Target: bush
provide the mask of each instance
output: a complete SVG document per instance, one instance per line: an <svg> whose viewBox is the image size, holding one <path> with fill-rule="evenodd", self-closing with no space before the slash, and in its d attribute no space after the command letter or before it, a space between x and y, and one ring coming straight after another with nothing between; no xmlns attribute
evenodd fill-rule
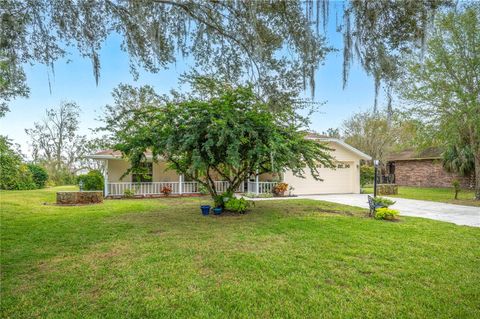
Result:
<svg viewBox="0 0 480 319"><path fill-rule="evenodd" d="M27 166L32 175L33 180L36 186L36 188L44 188L49 177L47 171L44 167L34 164L27 164Z"/></svg>
<svg viewBox="0 0 480 319"><path fill-rule="evenodd" d="M393 201L387 198L379 197L375 197L373 200L376 205L380 205L384 207L388 207L396 203Z"/></svg>
<svg viewBox="0 0 480 319"><path fill-rule="evenodd" d="M20 190L26 190L35 189L36 187L32 174L28 168L28 166L22 163L19 167L17 172L15 184L13 189Z"/></svg>
<svg viewBox="0 0 480 319"><path fill-rule="evenodd" d="M126 198L130 198L134 197L135 193L133 190L129 189L125 189L123 195Z"/></svg>
<svg viewBox="0 0 480 319"><path fill-rule="evenodd" d="M384 208L380 208L376 209L374 218L378 220L397 220L399 215L399 211L397 210L390 209L386 207L382 207Z"/></svg>
<svg viewBox="0 0 480 319"><path fill-rule="evenodd" d="M456 179L452 181L452 185L454 188L455 196L454 194L454 199L457 200L458 198L458 194L460 191L460 181L459 183L458 179Z"/></svg>
<svg viewBox="0 0 480 319"><path fill-rule="evenodd" d="M173 189L169 186L168 185L164 186L161 190L161 193L165 195L165 196L169 196L171 194L172 190Z"/></svg>
<svg viewBox="0 0 480 319"><path fill-rule="evenodd" d="M232 199L234 198L234 196L233 192L229 191L231 192L225 192L221 194L214 197L215 208L216 207L220 207L224 208L226 203L227 202Z"/></svg>
<svg viewBox="0 0 480 319"><path fill-rule="evenodd" d="M239 198L232 198L225 202L225 209L232 212L239 213L245 213L248 208L252 205L252 201L248 201L243 198L237 199Z"/></svg>
<svg viewBox="0 0 480 319"><path fill-rule="evenodd" d="M374 168L373 166L363 165L360 168L360 182L362 187L366 186L365 185L373 183L374 177Z"/></svg>
<svg viewBox="0 0 480 319"><path fill-rule="evenodd" d="M286 192L288 188L288 184L283 182L279 182L281 183L276 184L273 189L273 193L277 195L282 195Z"/></svg>
<svg viewBox="0 0 480 319"><path fill-rule="evenodd" d="M88 174L79 175L77 179L78 183L83 182L83 190L103 190L104 186L104 180L103 176L101 172L97 170L93 170L87 173Z"/></svg>

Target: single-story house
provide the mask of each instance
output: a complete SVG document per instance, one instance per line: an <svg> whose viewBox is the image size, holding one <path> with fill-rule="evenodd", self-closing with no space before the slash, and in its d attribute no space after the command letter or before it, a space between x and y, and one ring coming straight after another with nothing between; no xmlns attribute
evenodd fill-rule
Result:
<svg viewBox="0 0 480 319"><path fill-rule="evenodd" d="M274 186L280 180L292 187L291 194L322 194L345 193L360 193L360 160L368 160L372 158L339 139L322 137L315 134L309 134L306 138L313 139L326 143L333 149L332 154L336 162L336 169L319 167L320 176L324 181L317 181L308 172L305 178L295 177L292 172L288 170L276 178L271 174L263 174L252 177L238 188L238 192L271 193ZM138 195L152 196L161 194L162 187L169 186L172 190L172 194L193 194L199 192L198 182L189 181L172 170L168 170L166 163L160 160L154 161L151 153L146 153L148 173L149 177L127 175L122 177L129 167L129 162L123 159L121 152L110 150L104 150L88 156L88 158L105 161L105 196L122 196L127 189L133 191ZM220 192L228 187L226 181L218 180L217 188Z"/></svg>
<svg viewBox="0 0 480 319"><path fill-rule="evenodd" d="M458 175L454 173L448 172L443 168L442 157L442 151L438 148L429 148L421 151L417 151L413 149L408 149L394 153L387 157L386 174L392 177L393 182L398 185L403 186L434 187L452 187L452 182L455 178L459 181L462 188L468 188L472 187L472 178Z"/></svg>

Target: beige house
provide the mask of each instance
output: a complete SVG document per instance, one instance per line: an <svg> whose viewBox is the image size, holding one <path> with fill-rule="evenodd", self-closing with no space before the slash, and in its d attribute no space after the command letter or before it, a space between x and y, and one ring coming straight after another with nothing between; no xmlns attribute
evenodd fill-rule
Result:
<svg viewBox="0 0 480 319"><path fill-rule="evenodd" d="M305 178L296 177L289 169L274 180L272 174L265 174L254 176L239 187L238 192L271 193L274 186L279 179L292 187L291 194L297 195L310 194L327 194L360 193L360 160L368 160L372 158L339 139L319 137L311 134L307 139L314 139L326 143L333 149L332 154L336 162L336 169L319 167L320 176L324 181L317 181L308 172ZM159 195L165 186L169 186L172 190L172 194L194 194L199 192L198 183L193 181L189 181L172 170L168 170L165 162L154 162L151 153L146 153L147 161L147 167L150 177L126 175L122 178L129 167L129 163L122 158L122 154L117 151L105 150L87 157L105 162L105 196L122 196L128 190L132 191L139 195ZM228 182L219 180L215 182L218 190L223 192L228 186Z"/></svg>

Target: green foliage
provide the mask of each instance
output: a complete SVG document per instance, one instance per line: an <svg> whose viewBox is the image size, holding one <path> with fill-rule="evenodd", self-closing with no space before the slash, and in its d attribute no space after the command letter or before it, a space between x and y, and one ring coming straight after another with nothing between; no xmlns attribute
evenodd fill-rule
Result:
<svg viewBox="0 0 480 319"><path fill-rule="evenodd" d="M222 194L214 196L214 203L215 207L225 207L225 204L232 199L234 199L234 192L232 191L227 191L223 193Z"/></svg>
<svg viewBox="0 0 480 319"><path fill-rule="evenodd" d="M225 203L225 208L226 210L238 213L242 213L242 214L246 212L248 208L252 206L253 202L247 200L243 198L232 198Z"/></svg>
<svg viewBox="0 0 480 319"><path fill-rule="evenodd" d="M458 193L459 193L461 189L460 186L460 181L459 183L458 179L454 179L452 182L452 187L453 185L455 194L454 199L458 199Z"/></svg>
<svg viewBox="0 0 480 319"><path fill-rule="evenodd" d="M27 164L27 166L30 171L32 175L33 180L36 186L36 188L44 188L49 177L47 170L43 167L39 165L33 164Z"/></svg>
<svg viewBox="0 0 480 319"><path fill-rule="evenodd" d="M208 188L207 187L203 185L199 185L198 188L198 190L201 195L205 195L209 194Z"/></svg>
<svg viewBox="0 0 480 319"><path fill-rule="evenodd" d="M463 176L469 176L475 172L475 158L471 146L467 145L449 145L443 153L443 167L448 171L457 173Z"/></svg>
<svg viewBox="0 0 480 319"><path fill-rule="evenodd" d="M399 211L397 210L390 209L386 207L384 207L376 209L374 218L378 220L397 220L399 216Z"/></svg>
<svg viewBox="0 0 480 319"><path fill-rule="evenodd" d="M380 205L383 207L388 207L396 203L393 201L387 198L381 197L375 197L373 200L375 204Z"/></svg>
<svg viewBox="0 0 480 319"><path fill-rule="evenodd" d="M478 74L480 74L480 58L478 53L480 49L480 3L472 3L462 6L457 10L439 15L436 19L434 31L428 42L425 58L421 60L412 55L408 60L408 72L399 85L402 98L408 101L413 115L421 121L425 129L422 136L425 140L434 142L446 148L448 161L446 166L459 171L466 171L469 164L470 152L474 155L476 199L480 200L480 87L478 83Z"/></svg>
<svg viewBox="0 0 480 319"><path fill-rule="evenodd" d="M295 121L298 118L289 111L272 113L269 106L256 97L251 86L234 86L208 78L197 78L193 80L194 94L186 96L174 95L173 100L168 100L161 105L134 110L132 120L127 122L125 128L116 132L116 148L124 153L131 162L133 170L141 166L145 160L144 153L147 149L152 151L154 157L162 157L167 161L170 167L187 178L198 182L207 188L212 197L218 195L213 174L219 176L230 184L227 191L232 192L254 172L262 173L269 172L279 173L289 168L297 176L302 176L308 171L315 178L319 179L318 164L325 166L333 165L330 150L326 145L314 140L308 140L304 138L306 134ZM205 93L195 95L199 91Z"/></svg>
<svg viewBox="0 0 480 319"><path fill-rule="evenodd" d="M35 189L36 187L32 174L27 165L22 162L23 158L18 148L14 146L8 138L4 136L0 136L0 189L13 190L20 190Z"/></svg>
<svg viewBox="0 0 480 319"><path fill-rule="evenodd" d="M87 173L88 174L79 175L77 179L78 183L83 182L83 189L87 191L90 190L103 190L104 186L104 180L103 176L101 172L97 170L93 170Z"/></svg>
<svg viewBox="0 0 480 319"><path fill-rule="evenodd" d="M126 198L130 198L134 197L135 193L134 190L129 189L125 189L123 195Z"/></svg>
<svg viewBox="0 0 480 319"><path fill-rule="evenodd" d="M375 168L373 166L365 165L361 165L360 170L360 182L362 187L364 187L366 185L373 183L374 179L374 172Z"/></svg>

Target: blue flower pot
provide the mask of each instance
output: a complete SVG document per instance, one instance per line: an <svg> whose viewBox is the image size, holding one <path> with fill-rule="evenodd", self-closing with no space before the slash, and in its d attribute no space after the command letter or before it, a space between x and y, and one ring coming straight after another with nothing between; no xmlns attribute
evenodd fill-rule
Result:
<svg viewBox="0 0 480 319"><path fill-rule="evenodd" d="M208 216L211 208L211 206L207 205L203 205L201 206L200 206L202 214L202 215L206 216L207 214Z"/></svg>
<svg viewBox="0 0 480 319"><path fill-rule="evenodd" d="M222 207L217 207L213 209L215 215L220 215L222 212Z"/></svg>

